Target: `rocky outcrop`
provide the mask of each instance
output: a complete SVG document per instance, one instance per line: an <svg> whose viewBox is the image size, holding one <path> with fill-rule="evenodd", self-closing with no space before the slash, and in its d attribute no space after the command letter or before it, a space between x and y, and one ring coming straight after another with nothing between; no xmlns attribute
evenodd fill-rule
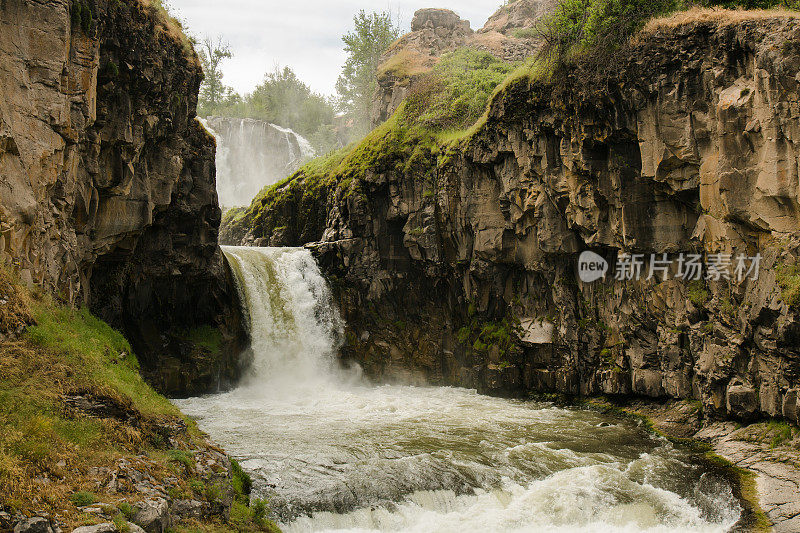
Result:
<svg viewBox="0 0 800 533"><path fill-rule="evenodd" d="M442 55L464 46L488 52L507 61L521 61L529 57L538 49L539 41L535 33L520 31L526 29L530 30L541 17L555 4L555 0L518 0L500 8L477 33L472 30L468 21L463 20L453 11L446 9L422 9L415 12L410 33L403 36L383 54L378 71L378 85L372 107L372 121L375 126L387 120L407 96L410 88L419 78L430 71Z"/></svg>
<svg viewBox="0 0 800 533"><path fill-rule="evenodd" d="M24 281L41 285L71 304L86 305L127 334L141 359L143 368L163 391L176 392L203 390L236 376L238 363L233 352L241 330L236 297L216 240L220 216L214 184L214 141L195 119L196 96L202 73L196 55L176 24L154 4L138 1L11 0L0 7L0 204L0 258L13 264ZM185 338L201 324L218 330L226 343L225 357L204 353Z"/></svg>
<svg viewBox="0 0 800 533"><path fill-rule="evenodd" d="M337 169L341 179L322 194L304 173L240 220L250 225L248 237L286 244L310 243L331 280L349 326L343 357L357 360L371 377L464 385L495 394L519 395L531 391L699 399L707 417L745 420L779 416L796 422L800 363L798 336L798 146L800 23L795 19L721 15L712 20L654 27L611 58L608 70L582 63L543 82L520 77L492 101L487 122L474 136L447 150L387 144L390 151L345 172L348 158ZM700 254L706 264L730 255L730 281L706 268L698 280L676 279L680 254ZM606 277L593 282L582 282L577 271L578 255L591 249L609 263ZM621 254L641 254L643 276L638 279L614 279ZM735 276L738 255L753 257L761 253L759 276ZM650 277L651 254L672 264L666 280L658 269ZM324 199L312 210L306 204L311 197Z"/></svg>
<svg viewBox="0 0 800 533"><path fill-rule="evenodd" d="M516 0L505 4L495 13L489 18L484 26L478 33L486 33L495 32L506 35L510 34L512 35L520 29L533 28L541 18L549 13L556 4L556 2L549 0Z"/></svg>

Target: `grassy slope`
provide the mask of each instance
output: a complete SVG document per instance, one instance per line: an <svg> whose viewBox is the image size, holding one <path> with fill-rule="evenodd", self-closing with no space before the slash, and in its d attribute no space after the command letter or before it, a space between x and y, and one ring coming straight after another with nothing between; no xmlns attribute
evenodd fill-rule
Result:
<svg viewBox="0 0 800 533"><path fill-rule="evenodd" d="M200 479L184 466L193 462L193 450L206 449L210 446L193 421L183 416L175 406L145 383L139 374L136 357L122 335L84 309L65 308L44 295L26 290L2 267L0 274L0 323L0 334L6 336L0 347L0 504L8 510L30 513L48 511L70 525L94 523L99 520L80 511L77 505L99 501L116 505L122 510L137 500L136 496L99 492L91 467L112 468L121 457L143 456L151 468L150 473L158 480L174 476L179 482L171 491L177 496L201 500L211 497ZM249 509L243 488L247 486L246 477L238 469L231 483L239 496L231 515L232 524L195 524L194 529L269 530L270 524L264 520L254 521L256 509ZM119 414L106 416L73 408L67 399L78 396L90 398L111 407ZM164 428L179 428L165 437Z"/></svg>

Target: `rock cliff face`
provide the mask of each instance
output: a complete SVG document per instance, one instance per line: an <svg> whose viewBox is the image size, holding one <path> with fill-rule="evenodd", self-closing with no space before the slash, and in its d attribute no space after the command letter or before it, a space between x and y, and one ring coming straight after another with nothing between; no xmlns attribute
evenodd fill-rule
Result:
<svg viewBox="0 0 800 533"><path fill-rule="evenodd" d="M518 0L500 8L479 31L473 32L468 21L463 20L454 12L447 9L422 9L415 12L411 26L412 31L395 42L382 57L378 75L378 87L373 100L372 115L373 126L386 121L403 101L416 78L430 70L442 55L464 46L488 52L507 61L521 61L528 57L538 48L539 42L534 33L519 31L532 28L538 19L555 4L555 0Z"/></svg>
<svg viewBox="0 0 800 533"><path fill-rule="evenodd" d="M216 239L220 217L214 182L214 140L195 119L196 95L203 74L193 50L174 22L158 8L141 1L8 0L0 8L0 257L15 266L24 281L40 284L71 304L84 304L121 329L132 341L145 371L164 392L190 392L209 388L238 372L234 355L223 361L186 339L202 324L216 329L229 349L235 345L240 331L237 301Z"/></svg>
<svg viewBox="0 0 800 533"><path fill-rule="evenodd" d="M523 394L529 391L697 399L707 416L749 419L770 415L797 421L800 368L798 171L800 96L800 21L792 18L749 18L723 14L714 19L657 26L620 51L607 72L582 63L545 81L515 80L492 102L486 124L458 146L439 152L400 147L352 170L329 183L312 183L306 172L252 208L238 223L249 225L247 238L292 245L310 241L336 291L349 327L343 357L357 360L370 376L463 385L496 394ZM762 255L758 279L705 279L690 281L674 278L680 254L702 254L708 264L716 254L732 254L732 275L739 255ZM590 248L610 262L609 275L591 284L580 281L577 270L578 253ZM617 280L613 277L619 253L644 254L641 280ZM648 275L651 253L674 261L668 280Z"/></svg>

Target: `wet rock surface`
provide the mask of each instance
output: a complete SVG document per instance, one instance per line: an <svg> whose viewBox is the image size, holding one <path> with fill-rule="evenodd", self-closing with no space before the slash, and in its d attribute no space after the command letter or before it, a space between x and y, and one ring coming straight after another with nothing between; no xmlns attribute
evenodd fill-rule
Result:
<svg viewBox="0 0 800 533"><path fill-rule="evenodd" d="M663 403L636 400L624 405L623 410L647 417L656 429L667 436L680 439L694 439L708 444L713 452L734 465L755 475L758 504L776 533L789 533L797 531L800 527L800 430L773 422L758 422L745 426L732 422L720 421L716 422L704 421L698 405L691 402L673 400Z"/></svg>

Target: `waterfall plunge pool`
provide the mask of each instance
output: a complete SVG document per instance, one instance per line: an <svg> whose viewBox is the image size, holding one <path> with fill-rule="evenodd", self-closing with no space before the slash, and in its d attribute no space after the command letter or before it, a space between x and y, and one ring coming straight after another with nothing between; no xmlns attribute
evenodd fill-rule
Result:
<svg viewBox="0 0 800 533"><path fill-rule="evenodd" d="M233 268L248 316L252 346L253 371L234 392L175 401L185 413L196 418L200 427L237 459L253 477L255 497L266 497L283 531L534 532L724 532L738 521L742 511L725 478L689 451L654 436L633 421L584 410L559 408L548 404L486 397L465 389L362 384L357 373L337 369L333 361L342 325L325 282L308 250L294 248L225 248L225 253Z"/></svg>

